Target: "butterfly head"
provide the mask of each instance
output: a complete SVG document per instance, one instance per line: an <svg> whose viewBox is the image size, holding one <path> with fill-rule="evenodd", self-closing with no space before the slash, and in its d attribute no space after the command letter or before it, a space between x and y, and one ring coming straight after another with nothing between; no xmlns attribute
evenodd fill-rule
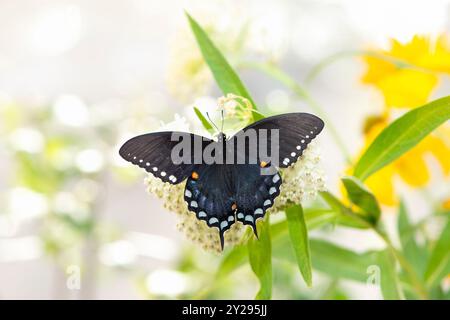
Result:
<svg viewBox="0 0 450 320"><path fill-rule="evenodd" d="M225 142L227 138L225 134L222 132L220 132L217 134L217 138L218 142Z"/></svg>

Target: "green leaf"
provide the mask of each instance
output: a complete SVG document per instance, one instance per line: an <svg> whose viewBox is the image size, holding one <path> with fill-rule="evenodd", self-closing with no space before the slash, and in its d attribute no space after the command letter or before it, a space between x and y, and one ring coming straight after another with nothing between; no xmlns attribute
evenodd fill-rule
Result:
<svg viewBox="0 0 450 320"><path fill-rule="evenodd" d="M227 276L247 262L248 254L247 247L244 245L237 245L231 250L223 257L216 273L217 278L222 278Z"/></svg>
<svg viewBox="0 0 450 320"><path fill-rule="evenodd" d="M187 13L186 14L192 30L199 46L202 54L212 73L215 79L217 84L222 91L224 95L231 93L241 96L249 100L255 110L257 109L256 105L245 87L237 74L233 69L219 50L214 44L199 24ZM253 117L255 121L263 118L258 112L253 112Z"/></svg>
<svg viewBox="0 0 450 320"><path fill-rule="evenodd" d="M410 111L392 123L379 134L362 156L355 167L354 175L363 181L371 175L396 159L416 145L425 137L440 125L450 118L450 95Z"/></svg>
<svg viewBox="0 0 450 320"><path fill-rule="evenodd" d="M357 178L353 177L343 177L342 181L349 197L353 204L360 208L363 212L374 225L376 224L379 218L381 213L380 208L377 201L375 197Z"/></svg>
<svg viewBox="0 0 450 320"><path fill-rule="evenodd" d="M337 214L334 210L327 208L304 208L304 216L306 224L308 230L316 229L326 224L333 223L337 220ZM288 227L287 220L283 220L278 222L271 225L271 233L272 239L278 236L283 234L287 231Z"/></svg>
<svg viewBox="0 0 450 320"><path fill-rule="evenodd" d="M201 122L203 126L209 133L213 134L215 131L213 127L210 123L203 115L200 110L196 107L193 108L196 115L199 119Z"/></svg>
<svg viewBox="0 0 450 320"><path fill-rule="evenodd" d="M312 262L313 269L321 272L332 278L339 279L346 279L365 283L369 277L370 266L376 264L376 252L372 251L357 253L345 248L333 244L327 241L318 239L309 239ZM287 235L273 240L273 254L275 258L289 261L294 264L298 263L290 243L290 239Z"/></svg>
<svg viewBox="0 0 450 320"><path fill-rule="evenodd" d="M259 226L259 239L252 237L247 244L250 264L253 271L259 280L260 288L256 296L256 299L262 299L266 300L271 298L272 292L272 247L270 234L269 215L266 215L265 221L258 222Z"/></svg>
<svg viewBox="0 0 450 320"><path fill-rule="evenodd" d="M218 268L216 275L221 278L227 276L243 265L247 262L247 248L242 245L238 245L224 255ZM306 222L307 229L310 230L332 222L336 219L336 215L334 211L326 208L304 208L304 215ZM284 220L270 225L270 235L272 239L274 239L285 234L288 230L288 225L287 220Z"/></svg>
<svg viewBox="0 0 450 320"><path fill-rule="evenodd" d="M310 242L311 254L314 258L312 262L313 268L335 278L342 278L362 282L366 282L369 276L368 272L368 268L374 264L376 256L374 252L357 253L345 248L335 245L323 240L311 239Z"/></svg>
<svg viewBox="0 0 450 320"><path fill-rule="evenodd" d="M310 230L315 229L327 224L333 223L336 221L337 215L335 211L328 208L304 208L304 215L306 223L307 229Z"/></svg>
<svg viewBox="0 0 450 320"><path fill-rule="evenodd" d="M365 229L371 227L373 222L368 217L352 211L351 209L346 206L338 199L334 195L327 191L320 192L321 196L330 207L333 210L338 214L337 221L340 224L351 227Z"/></svg>
<svg viewBox="0 0 450 320"><path fill-rule="evenodd" d="M415 236L416 227L411 225L408 218L407 211L405 205L401 200L399 209L397 227L400 241L405 258L411 263L415 270L417 274L422 275L425 271L425 269L428 258L427 252L425 247L421 247L416 243Z"/></svg>
<svg viewBox="0 0 450 320"><path fill-rule="evenodd" d="M308 287L312 287L312 278L311 257L308 238L308 233L306 225L302 207L299 205L293 205L286 209L286 215L288 223L288 228L292 246L294 250L297 261L298 266L301 273Z"/></svg>
<svg viewBox="0 0 450 320"><path fill-rule="evenodd" d="M287 222L286 220L282 220L282 221L277 222L270 225L270 230L272 240L280 236L284 235L287 231Z"/></svg>
<svg viewBox="0 0 450 320"><path fill-rule="evenodd" d="M443 230L431 253L431 255L426 269L425 276L425 280L428 286L431 287L440 282L446 275L450 273L450 220L448 220Z"/></svg>
<svg viewBox="0 0 450 320"><path fill-rule="evenodd" d="M393 256L389 251L385 250L386 251L379 252L377 255L378 266L380 267L380 286L383 297L386 300L399 300L404 298L401 288L400 283L396 269L395 261Z"/></svg>

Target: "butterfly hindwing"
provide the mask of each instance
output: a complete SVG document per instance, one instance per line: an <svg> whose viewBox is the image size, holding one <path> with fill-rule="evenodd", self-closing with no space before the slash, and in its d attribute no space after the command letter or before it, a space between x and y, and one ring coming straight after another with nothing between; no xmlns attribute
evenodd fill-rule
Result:
<svg viewBox="0 0 450 320"><path fill-rule="evenodd" d="M257 235L256 222L259 218L264 218L267 209L273 206L275 199L280 193L280 188L282 181L280 174L277 171L275 174L267 175L263 175L260 166L255 164L247 164L245 165L237 165L238 171L235 177L235 200L237 205L236 216L237 220L246 225L250 225L253 229L255 235Z"/></svg>
<svg viewBox="0 0 450 320"><path fill-rule="evenodd" d="M219 229L221 244L223 248L223 234L235 223L234 190L234 167L229 165L212 164L214 165L202 165L196 166L193 172L186 183L184 198L187 203L189 210L195 212L197 218L206 222L209 227L216 227Z"/></svg>
<svg viewBox="0 0 450 320"><path fill-rule="evenodd" d="M209 227L218 227L222 249L224 244L224 233L234 224L236 220L251 226L257 235L256 222L259 218L263 218L268 208L272 207L275 199L279 194L279 188L281 184L281 178L279 174L269 175L262 175L260 166L255 164L235 165L216 164L207 166L197 166L193 174L188 178L185 189L184 198L187 203L189 210L195 212L197 218L206 222Z"/></svg>
<svg viewBox="0 0 450 320"><path fill-rule="evenodd" d="M126 160L144 169L163 181L173 184L178 184L188 177L191 173L195 165L193 157L194 139L199 139L202 143L204 147L213 141L190 133L174 132L155 132L134 137L126 142L119 150L119 154ZM181 137L191 141L191 159L185 163L175 164L171 157L172 149L180 142ZM180 138L176 141L174 137Z"/></svg>

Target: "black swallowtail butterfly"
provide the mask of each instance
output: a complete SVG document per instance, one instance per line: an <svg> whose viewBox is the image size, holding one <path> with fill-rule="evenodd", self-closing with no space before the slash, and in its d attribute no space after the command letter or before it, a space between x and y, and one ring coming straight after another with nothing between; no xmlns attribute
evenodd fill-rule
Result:
<svg viewBox="0 0 450 320"><path fill-rule="evenodd" d="M218 227L222 249L224 245L224 233L237 221L252 227L257 237L256 220L264 217L266 210L273 206L274 200L280 193L281 177L276 169L269 174L262 174L262 168L268 166L270 161L277 164L275 168L287 168L296 162L311 141L322 131L324 124L320 118L308 113L289 113L266 118L247 126L229 139L222 133L219 134L217 142L194 134L179 132L157 132L137 136L127 141L120 149L119 153L126 160L144 169L168 184L178 184L187 179L184 195L189 210L195 213L197 218L206 222L209 227ZM260 155L258 146L254 162L249 156L252 143L245 143L243 149L238 147L237 139L240 135L244 135L254 130L258 145L265 139L269 150L267 154L274 154L272 141L276 136L271 133L276 131L278 158L263 159ZM208 163L203 159L197 160L195 151L203 152L209 149L214 150L213 155L223 151L227 156L232 153L231 162L227 161ZM172 152L181 141L174 140L174 136L182 137L190 141L190 150L183 150L180 154L186 162L174 162Z"/></svg>

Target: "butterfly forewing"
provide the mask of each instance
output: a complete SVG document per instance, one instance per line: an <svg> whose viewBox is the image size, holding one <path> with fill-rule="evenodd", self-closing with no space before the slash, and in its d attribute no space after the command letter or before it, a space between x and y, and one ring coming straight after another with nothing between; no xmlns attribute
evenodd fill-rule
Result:
<svg viewBox="0 0 450 320"><path fill-rule="evenodd" d="M260 152L259 147L261 145L262 131L267 132L267 141L263 144L267 146L267 152L269 155L273 154L273 147L278 148L278 167L283 168L288 167L297 161L312 140L322 131L324 124L321 119L311 114L305 113L289 113L266 118L252 124L243 129L230 139L231 143L241 133L250 130L254 130L258 138L258 160L261 161L264 159L259 159ZM278 130L277 141L272 141L275 136L272 130ZM248 153L248 145L246 145L245 153ZM236 150L236 153L244 152L241 150Z"/></svg>
<svg viewBox="0 0 450 320"><path fill-rule="evenodd" d="M119 153L124 159L144 169L163 181L173 184L178 184L187 178L193 170L194 166L194 139L202 142L202 150L207 145L213 141L190 133L174 132L156 132L137 136L129 140L120 148ZM184 163L174 163L174 159L172 159L172 149L180 142L182 138L190 141L190 150L187 150L190 154L189 160Z"/></svg>

